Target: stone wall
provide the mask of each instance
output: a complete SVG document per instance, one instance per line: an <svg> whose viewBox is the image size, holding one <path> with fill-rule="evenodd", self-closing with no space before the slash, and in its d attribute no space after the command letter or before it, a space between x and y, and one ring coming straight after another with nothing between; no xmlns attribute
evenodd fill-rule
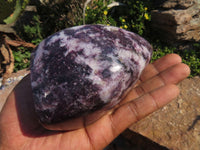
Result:
<svg viewBox="0 0 200 150"><path fill-rule="evenodd" d="M164 40L173 41L199 41L200 39L200 0L154 0L155 11L154 9L152 12L152 28L159 32L162 36Z"/></svg>

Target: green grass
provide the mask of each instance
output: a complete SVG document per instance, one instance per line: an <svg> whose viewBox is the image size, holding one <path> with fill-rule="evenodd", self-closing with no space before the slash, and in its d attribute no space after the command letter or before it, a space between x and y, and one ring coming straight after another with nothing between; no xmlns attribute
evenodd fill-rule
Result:
<svg viewBox="0 0 200 150"><path fill-rule="evenodd" d="M174 47L160 46L154 46L155 49L154 50L151 63L152 62L160 58L161 57L171 53L175 53L181 56L182 60L182 62L186 64L190 67L191 71L190 77L199 76L200 76L200 46L195 44L194 43L194 48L182 50L179 50Z"/></svg>
<svg viewBox="0 0 200 150"><path fill-rule="evenodd" d="M18 72L16 71L21 70L29 67L30 65L30 57L31 53L29 49L22 47L20 47L17 51L13 51L14 59L14 72Z"/></svg>

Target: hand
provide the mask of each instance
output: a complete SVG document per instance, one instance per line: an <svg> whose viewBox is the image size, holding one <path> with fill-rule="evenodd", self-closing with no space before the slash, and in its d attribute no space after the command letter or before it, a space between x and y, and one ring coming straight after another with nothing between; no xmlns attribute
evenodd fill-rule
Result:
<svg viewBox="0 0 200 150"><path fill-rule="evenodd" d="M175 54L170 54L159 59L152 64L148 65L143 72L137 86L134 87L120 104L109 113L94 123L86 127L71 131L51 131L47 130L40 125L37 120L34 112L33 105L32 94L30 84L30 76L26 77L17 85L8 98L6 103L4 106L0 115L0 150L77 150L83 150L102 149L107 146L110 142L128 127L134 123L167 104L179 94L179 90L175 84L176 84L188 76L190 72L189 66L181 63L181 58Z"/></svg>

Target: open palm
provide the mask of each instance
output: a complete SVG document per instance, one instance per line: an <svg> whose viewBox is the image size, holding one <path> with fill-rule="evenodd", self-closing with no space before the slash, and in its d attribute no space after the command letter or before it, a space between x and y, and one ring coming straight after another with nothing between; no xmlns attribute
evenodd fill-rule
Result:
<svg viewBox="0 0 200 150"><path fill-rule="evenodd" d="M148 65L143 72L140 79L135 87L132 88L132 89L121 103L109 113L94 123L86 127L71 131L51 131L47 130L40 125L37 120L34 112L31 87L30 86L30 77L27 76L17 85L8 98L6 103L4 106L0 115L0 150L85 150L102 149L108 145L112 140L133 123L141 119L165 105L173 99L179 94L179 90L176 85L179 82L188 76L190 71L187 65L181 63L181 59L178 55L170 54L159 59L152 64Z"/></svg>

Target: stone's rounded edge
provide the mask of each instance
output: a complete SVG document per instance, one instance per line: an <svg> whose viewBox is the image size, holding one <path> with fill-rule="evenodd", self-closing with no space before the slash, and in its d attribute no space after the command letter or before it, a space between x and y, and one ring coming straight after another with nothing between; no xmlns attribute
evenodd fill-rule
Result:
<svg viewBox="0 0 200 150"><path fill-rule="evenodd" d="M79 30L90 27L97 28L95 27L104 28L105 30L112 31L110 32L114 31L119 32L117 31L122 31L126 34L130 34L132 36L132 40L137 40L137 42L143 46L142 49L143 47L147 48L148 52L144 54L142 52L141 54L145 60L145 67L149 61L152 55L152 52L153 50L150 44L143 38L136 34L126 30L115 27L109 26L109 27L102 25L81 25L83 26L72 27L58 32L48 37L40 43L36 49L35 53L32 56L32 58L36 56L37 49L38 50L45 49L45 46L42 45L47 44L51 44L55 42L56 41L56 37L55 39L51 39L56 35L57 37L62 32L64 31L66 35L68 31L71 35L75 31L69 31L71 30ZM83 125L87 125L92 123L99 119L99 118L103 116L103 115L96 115L97 112L94 112L87 116L81 117L74 119L70 119L66 121L58 123L47 124L43 123L44 127L51 130L71 130L82 127ZM119 100L112 104L113 105L106 104L104 108L103 112L105 112L112 108L121 101L126 93L129 93L125 91L125 92L121 93L124 95L120 97ZM32 65L31 70L33 70L34 64L34 58L32 61ZM32 88L38 87L33 85L35 85L36 84L32 84ZM131 88L131 87L130 85L127 90L128 92ZM139 76L140 74L133 78L136 78L136 80ZM41 53L41 57L39 54L37 58L40 56L41 58L43 53ZM33 77L31 77L32 82L33 81ZM103 113L101 111L101 113L99 112L101 114ZM135 51L135 49L132 50ZM50 42L53 41L52 43ZM143 67L142 70L144 69ZM136 81L133 83L134 84Z"/></svg>
<svg viewBox="0 0 200 150"><path fill-rule="evenodd" d="M49 46L52 43L48 41L52 40L50 39L56 35L58 36L61 32L67 32L71 30L73 31L78 30L87 29L89 27L97 28L102 29L113 32L113 31L122 32L125 34L127 34L131 35L132 39L133 40L137 40L138 44L140 44L145 47L147 48L150 53L150 55L147 59L147 64L150 60L153 52L153 48L149 42L145 39L139 35L137 34L124 29L119 28L114 26L108 26L100 24L95 24L89 25L91 24L88 24L84 25L76 26L64 29L53 34L49 36L45 39L36 47L34 52L32 53L31 58L34 58L32 59L34 62L36 56L36 52L40 49L43 50L45 49L43 45L46 45L48 43ZM43 52L41 52L41 55L45 53ZM63 33L66 35L69 33ZM144 57L146 57L145 55ZM38 62L37 60L36 62ZM73 36L73 33L72 34ZM60 39L59 40L60 42Z"/></svg>
<svg viewBox="0 0 200 150"><path fill-rule="evenodd" d="M121 101L122 103L122 101L131 90L133 88L134 88L135 83L139 80L137 79L138 80L134 80L136 81L134 82L125 90L117 101L110 101L110 103L109 103L104 106L104 110L107 111L108 111L116 107L119 107L117 105L121 104L120 103Z"/></svg>
<svg viewBox="0 0 200 150"><path fill-rule="evenodd" d="M45 123L41 122L40 122L44 128L49 129L47 130L68 131L78 129L85 127L94 123L105 115L109 113L111 111L107 109L104 109L104 111L97 111L92 113L85 116L72 119L66 120L62 122L50 124Z"/></svg>
<svg viewBox="0 0 200 150"><path fill-rule="evenodd" d="M44 128L49 129L47 130L62 131L68 131L78 129L84 127L84 122L83 118L75 118L77 119L72 119L67 121L59 122L61 123L48 124L40 122Z"/></svg>
<svg viewBox="0 0 200 150"><path fill-rule="evenodd" d="M31 84L32 84L33 79L32 74L33 69L34 65L33 61L34 63L34 60L35 54L38 47L37 45L36 47L31 54L30 59L30 76ZM33 91L33 86L31 85L31 87Z"/></svg>

